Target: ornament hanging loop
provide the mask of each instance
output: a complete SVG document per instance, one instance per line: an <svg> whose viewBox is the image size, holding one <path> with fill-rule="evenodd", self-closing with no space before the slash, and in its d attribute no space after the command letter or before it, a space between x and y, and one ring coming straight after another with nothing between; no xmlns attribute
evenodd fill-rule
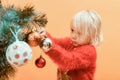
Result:
<svg viewBox="0 0 120 80"><path fill-rule="evenodd" d="M17 42L19 40L17 36L16 30L14 33L13 31L11 27L10 26L10 30Z"/></svg>

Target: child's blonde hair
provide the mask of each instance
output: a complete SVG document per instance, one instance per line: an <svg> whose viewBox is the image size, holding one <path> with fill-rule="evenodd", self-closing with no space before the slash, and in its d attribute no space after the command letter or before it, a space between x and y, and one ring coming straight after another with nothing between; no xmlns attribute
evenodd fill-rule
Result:
<svg viewBox="0 0 120 80"><path fill-rule="evenodd" d="M98 16L98 13L94 11L90 10L92 11L88 10L84 10L76 14L75 15L73 18L73 24L72 22L73 27L75 27L81 34L86 36L86 39L90 40L89 43L96 46L103 40L103 37L101 31L101 18L99 14Z"/></svg>

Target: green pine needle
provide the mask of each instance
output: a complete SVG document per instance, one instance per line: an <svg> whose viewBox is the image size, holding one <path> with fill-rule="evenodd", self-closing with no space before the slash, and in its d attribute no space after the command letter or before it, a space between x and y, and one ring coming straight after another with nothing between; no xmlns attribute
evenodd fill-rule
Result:
<svg viewBox="0 0 120 80"><path fill-rule="evenodd" d="M29 18L34 15L34 7L32 6L33 7L29 6L25 6L23 10L21 8L18 12L21 20L22 19Z"/></svg>

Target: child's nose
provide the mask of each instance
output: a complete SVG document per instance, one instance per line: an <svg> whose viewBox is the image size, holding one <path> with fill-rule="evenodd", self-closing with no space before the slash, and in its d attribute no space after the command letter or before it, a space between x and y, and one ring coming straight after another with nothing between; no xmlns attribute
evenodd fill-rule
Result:
<svg viewBox="0 0 120 80"><path fill-rule="evenodd" d="M74 40L78 38L74 35L75 36L72 36L73 41Z"/></svg>

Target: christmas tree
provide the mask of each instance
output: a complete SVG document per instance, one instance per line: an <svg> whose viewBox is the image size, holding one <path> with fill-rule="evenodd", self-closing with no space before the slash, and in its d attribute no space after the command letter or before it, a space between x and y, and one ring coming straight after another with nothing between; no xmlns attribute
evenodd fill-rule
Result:
<svg viewBox="0 0 120 80"><path fill-rule="evenodd" d="M26 6L22 9L20 8L16 8L16 7L12 5L8 7L2 6L2 2L0 0L0 80L6 79L4 80L9 80L10 75L11 76L14 76L15 75L15 71L16 71L14 67L7 61L6 56L6 51L9 45L13 43L14 41L15 43L15 39L11 31L10 30L11 28L13 32L15 32L16 36L17 34L19 40L27 42L28 35L32 32L32 29L41 27L45 27L45 25L46 25L48 21L47 22L46 14L42 13L39 14L35 12L34 7L32 6Z"/></svg>

